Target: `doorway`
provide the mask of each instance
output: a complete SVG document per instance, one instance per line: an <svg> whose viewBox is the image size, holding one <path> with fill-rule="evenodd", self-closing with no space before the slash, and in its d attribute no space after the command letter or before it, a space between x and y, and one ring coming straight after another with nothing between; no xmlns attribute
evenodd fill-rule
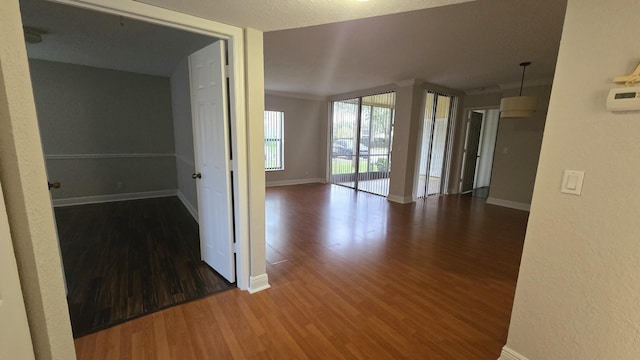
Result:
<svg viewBox="0 0 640 360"><path fill-rule="evenodd" d="M393 133L393 123L395 111L395 91L373 95L337 101L332 102L331 155L331 183L383 196L388 196L391 164L391 152Z"/></svg>
<svg viewBox="0 0 640 360"><path fill-rule="evenodd" d="M465 194L469 194L475 197L488 198L497 135L499 118L499 108L489 108L487 109L472 109L467 112L467 117L462 172L459 192Z"/></svg>
<svg viewBox="0 0 640 360"><path fill-rule="evenodd" d="M225 156L222 162L224 175L209 175L202 162L195 162L189 88L181 89L188 96L179 104L172 97L172 74L153 75L156 63L148 62L148 73L112 67L104 63L77 63L72 52L62 50L65 34L75 26L82 27L75 32L93 34L86 22L93 23L99 30L118 31L111 41L95 41L110 44L109 49L118 49L120 55L127 53L126 44L120 48L119 34L132 39L144 38L147 49L153 46L150 34L159 36L162 50L172 49L185 32L58 4L26 1L22 4L23 23L36 25L41 21L53 34L40 43L27 45L30 58L47 53L52 57L30 61L33 88L47 167L52 179L63 185L53 194L63 260L69 285L68 302L75 336L80 336L131 318L232 287L236 272L232 248L234 227L230 185L239 174L230 175L228 155L233 141L226 93L229 80L224 76L227 56L221 39L187 33L195 38L177 53L179 59L202 47L204 42L218 44L218 78L212 81L224 94L212 98L202 106L206 110L214 102L224 115L215 117L223 120L197 129L195 134L210 135L211 130L223 140L206 138L208 145L221 144L226 151L208 148L205 153ZM226 238L211 230L203 230L185 208L190 209L176 184L176 177L185 178L196 187L192 176L197 168L205 179L224 178L223 189L227 198L222 200L218 188L211 191L216 199L214 206L207 207L211 200L198 201L194 195L192 202L195 212L226 223ZM185 133L191 153L191 170L185 173L177 171L176 128L185 129L188 121L189 131ZM226 267L216 269L230 281L221 278L200 258L221 248L208 240L226 240ZM171 122L176 106L190 110L181 123ZM185 63L184 82L189 83L189 64ZM81 48L89 60L96 50ZM142 49L130 61L140 63ZM227 213L221 214L215 206L225 206ZM206 59L207 71L213 67ZM57 56L69 56L66 62ZM213 261L207 261L211 267L217 267ZM205 121L213 118L200 114ZM73 22L63 21L70 18L79 19Z"/></svg>
<svg viewBox="0 0 640 360"><path fill-rule="evenodd" d="M450 138L451 126L451 120L455 112L456 98L445 94L427 91L424 97L423 121L420 144L419 164L417 174L416 197L421 198L442 193L445 185L446 168Z"/></svg>

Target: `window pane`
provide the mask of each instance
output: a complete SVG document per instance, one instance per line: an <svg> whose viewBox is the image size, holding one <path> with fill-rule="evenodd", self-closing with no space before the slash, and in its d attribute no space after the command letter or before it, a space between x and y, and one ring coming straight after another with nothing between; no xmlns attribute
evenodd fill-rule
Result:
<svg viewBox="0 0 640 360"><path fill-rule="evenodd" d="M284 169L283 154L283 148L284 112L278 111L265 111L264 120L264 130L265 148L264 152L265 156L265 169L268 171Z"/></svg>

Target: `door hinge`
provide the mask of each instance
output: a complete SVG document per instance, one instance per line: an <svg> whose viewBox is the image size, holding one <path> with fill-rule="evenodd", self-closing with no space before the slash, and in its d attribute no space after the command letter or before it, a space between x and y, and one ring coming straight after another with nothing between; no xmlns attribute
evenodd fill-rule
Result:
<svg viewBox="0 0 640 360"><path fill-rule="evenodd" d="M229 65L225 65L224 70L224 74L226 78L229 78Z"/></svg>
<svg viewBox="0 0 640 360"><path fill-rule="evenodd" d="M234 242L233 245L233 251L234 253L238 253L239 251L239 244L236 242Z"/></svg>
<svg viewBox="0 0 640 360"><path fill-rule="evenodd" d="M235 171L235 165L236 165L234 160L229 160L229 164L228 164L230 171Z"/></svg>

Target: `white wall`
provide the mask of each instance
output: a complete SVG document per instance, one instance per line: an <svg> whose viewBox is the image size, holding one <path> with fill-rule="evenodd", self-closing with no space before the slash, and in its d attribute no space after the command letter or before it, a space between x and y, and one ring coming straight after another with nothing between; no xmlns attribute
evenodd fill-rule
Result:
<svg viewBox="0 0 640 360"><path fill-rule="evenodd" d="M284 111L284 171L266 171L266 180L267 186L281 184L314 181L324 181L326 174L327 138L328 120L328 104L327 100L300 98L270 94L265 96L265 110Z"/></svg>
<svg viewBox="0 0 640 360"><path fill-rule="evenodd" d="M33 89L49 180L62 182L62 188L52 191L53 200L108 195L172 190L176 189L176 176L170 90L168 78L47 61L39 60L29 60Z"/></svg>
<svg viewBox="0 0 640 360"><path fill-rule="evenodd" d="M612 113L606 110L605 101L609 89L615 86L611 81L613 77L631 72L637 65L640 46L637 25L640 3L636 0L570 0L568 6L538 170L507 343L507 348L531 360L564 359L594 360L599 359L634 360L640 358L640 224L638 220L640 198L637 194L637 180L640 176L640 163L636 160L640 151L640 112ZM585 176L582 196L568 195L559 193L564 169L584 170Z"/></svg>
<svg viewBox="0 0 640 360"><path fill-rule="evenodd" d="M171 87L171 102L172 106L176 169L177 177L178 195L188 208L192 211L192 215L197 215L198 206L197 201L196 182L192 179L192 175L195 171L194 149L191 106L188 57L184 57L175 69L170 79Z"/></svg>

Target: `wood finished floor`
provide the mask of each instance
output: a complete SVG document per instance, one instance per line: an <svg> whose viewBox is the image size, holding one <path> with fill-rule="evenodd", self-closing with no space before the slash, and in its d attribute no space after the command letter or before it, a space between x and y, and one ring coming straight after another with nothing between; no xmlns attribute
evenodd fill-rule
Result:
<svg viewBox="0 0 640 360"><path fill-rule="evenodd" d="M314 184L267 189L267 269L272 288L254 295L235 289L149 315L76 340L77 359L461 359L498 359L506 338L528 213L484 204L483 200L466 196L441 196L406 205L390 203L380 197L335 186Z"/></svg>
<svg viewBox="0 0 640 360"><path fill-rule="evenodd" d="M138 316L234 287L203 263L200 258L198 225L177 197L151 199L55 208L55 212L68 290L68 302L74 336L81 336Z"/></svg>

